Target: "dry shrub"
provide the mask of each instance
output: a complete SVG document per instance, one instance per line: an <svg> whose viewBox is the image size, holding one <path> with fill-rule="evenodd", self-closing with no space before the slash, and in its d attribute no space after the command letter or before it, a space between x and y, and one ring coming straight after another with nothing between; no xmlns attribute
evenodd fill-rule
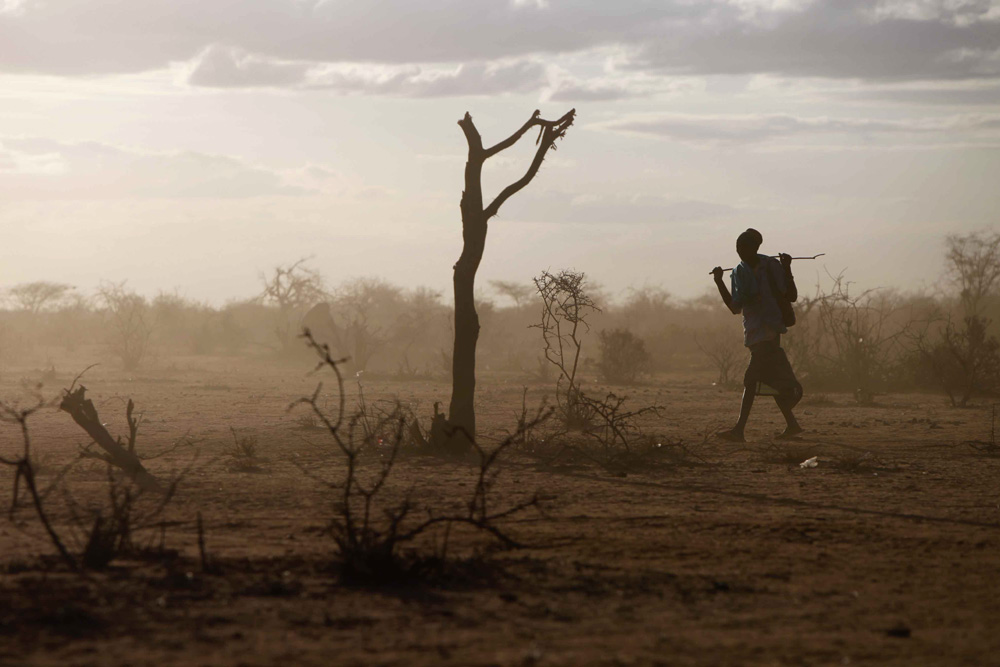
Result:
<svg viewBox="0 0 1000 667"><path fill-rule="evenodd" d="M599 400L582 394L581 399L591 417L586 427L578 431L568 430L562 422L562 428L544 431L532 429L522 429L519 447L524 451L539 457L549 465L573 461L593 463L612 473L620 475L653 467L671 467L709 464L697 451L699 447L677 438L667 438L648 431L641 426L642 417L662 416L663 407L655 404L634 408L628 407L628 397L609 393ZM519 425L523 424L529 412L523 400ZM707 442L710 432L701 441L702 446Z"/></svg>
<svg viewBox="0 0 1000 667"><path fill-rule="evenodd" d="M644 342L627 329L615 329L610 331L602 330L599 335L599 352L598 371L604 381L614 384L633 384L639 377L645 373L649 363L649 356L646 351Z"/></svg>
<svg viewBox="0 0 1000 667"><path fill-rule="evenodd" d="M583 429L590 425L592 416L578 386L577 375L581 360L583 336L589 329L587 318L594 313L601 311L587 293L585 273L563 270L556 274L545 271L533 280L542 301L541 321L531 326L542 332L545 359L559 372L556 382L556 401L560 418L569 429Z"/></svg>
<svg viewBox="0 0 1000 667"><path fill-rule="evenodd" d="M126 475L108 464L104 501L88 504L79 503L66 487L62 487L62 495L73 519L77 542L81 544L79 561L84 568L94 570L103 569L116 559L122 557L136 558L149 554L156 556L164 553L162 514L173 499L183 475L178 475L162 494L142 489ZM158 537L161 541L158 548L153 546Z"/></svg>
<svg viewBox="0 0 1000 667"><path fill-rule="evenodd" d="M186 435L160 452L150 455L142 455L136 446L142 415L135 415L135 403L130 398L126 404L127 440L117 437L117 445L136 462L131 464L113 451L107 451L103 436L111 437L103 429L90 445L80 448L80 459L96 459L106 465L106 497L96 502L79 503L66 484L61 487L62 496L73 518L77 544L82 544L80 562L86 569L101 569L123 555L133 558L152 553L155 557L163 554L164 527L161 521L162 514L175 497L178 488L197 458L197 451L188 467L161 483L146 472L143 462L161 457L183 448L193 447L192 442ZM76 397L83 400L83 386L74 392L71 386L64 394L61 405L94 438L93 423L102 423L95 410L90 415L92 423L80 423L78 414L66 409L67 402ZM157 536L160 540L159 549L152 548ZM95 443L104 451L97 452L92 448ZM139 539L144 536L145 544Z"/></svg>
<svg viewBox="0 0 1000 667"><path fill-rule="evenodd" d="M513 438L513 444L523 451L529 451L533 449L537 443L536 436L536 424L534 418L538 411L529 411L527 398L529 389L526 387L522 387L522 403L520 411L516 415L516 427L514 432L508 431L508 435ZM544 400L541 408L545 407Z"/></svg>
<svg viewBox="0 0 1000 667"><path fill-rule="evenodd" d="M593 425L585 432L608 453L619 451L627 454L632 452L633 444L641 433L637 419L645 415L661 416L662 406L653 405L631 410L625 408L627 397L609 393L602 399L592 399L586 396L584 399L594 415Z"/></svg>
<svg viewBox="0 0 1000 667"><path fill-rule="evenodd" d="M872 405L878 394L883 393L900 349L900 340L912 324L911 319L900 313L897 301L892 294L876 290L868 290L856 295L851 293L850 284L840 276L836 276L831 293L824 295L818 306L818 315L828 339L828 348L824 356L829 366L829 372L834 375L851 390L860 405Z"/></svg>
<svg viewBox="0 0 1000 667"><path fill-rule="evenodd" d="M298 428L305 430L314 430L323 428L313 412L303 412L298 415L295 420Z"/></svg>
<svg viewBox="0 0 1000 667"><path fill-rule="evenodd" d="M745 359L747 353L738 335L729 328L717 328L695 336L696 345L711 361L717 372L716 384L723 387L736 386L738 368Z"/></svg>
<svg viewBox="0 0 1000 667"><path fill-rule="evenodd" d="M151 313L145 298L133 291L126 289L125 282L119 283L103 283L98 290L98 298L103 303L111 330L110 343L112 351L120 358L125 369L130 371L136 369L148 354L153 328Z"/></svg>
<svg viewBox="0 0 1000 667"><path fill-rule="evenodd" d="M94 452L88 447L81 448L79 457L57 473L45 489L40 488L32 461L34 456L28 425L29 419L40 410L51 406L56 402L36 395L26 408L15 402L0 401L0 422L18 425L23 443L18 456L0 456L0 463L14 469L13 492L9 516L13 520L20 505L22 482L36 517L64 563L72 570L102 569L115 559L124 555L135 557L149 551L157 529L161 538L161 554L163 532L160 517L173 498L187 470L182 471L161 487L138 483L134 472L117 468L111 455ZM65 483L66 475L76 462L84 459L97 459L106 464L106 494L96 502L82 503L75 498ZM69 540L63 538L50 520L47 504L53 495L63 499L63 509L69 513L72 523ZM133 417L133 403L129 401L127 415L130 432L127 444L118 439L118 445L135 454L135 440L140 419ZM161 456L189 443L183 440L155 456ZM140 545L137 535L144 531L149 537L146 546Z"/></svg>
<svg viewBox="0 0 1000 667"><path fill-rule="evenodd" d="M945 237L947 277L957 289L964 312L968 316L979 316L984 303L1000 280L1000 232L974 232L964 235L952 234Z"/></svg>
<svg viewBox="0 0 1000 667"><path fill-rule="evenodd" d="M261 468L258 447L258 436L254 433L248 433L240 436L234 428L230 427L233 442L224 452L228 467L231 471L244 472L261 472Z"/></svg>
<svg viewBox="0 0 1000 667"><path fill-rule="evenodd" d="M556 387L557 414L566 431L549 436L550 444L557 444L556 457L571 452L590 458L606 468L617 468L633 464L642 457L636 445L644 435L638 425L638 419L645 415L660 415L662 407L654 405L631 409L626 407L627 398L610 392L602 398L589 397L580 387L577 375L581 360L584 333L589 330L588 316L601 312L587 292L585 274L566 270L554 274L546 271L534 280L542 301L541 321L533 326L542 332L545 358L558 372ZM622 381L634 381L640 369L648 360L642 341L625 329L601 333L603 375ZM569 432L578 432L586 437L583 442L572 442L563 437Z"/></svg>
<svg viewBox="0 0 1000 667"><path fill-rule="evenodd" d="M542 411L511 436L491 449L473 441L473 449L479 461L476 478L463 513L426 507L418 514L418 501L408 492L400 502L387 501L385 492L402 447L407 443L428 445L406 409L397 402L390 408L374 409L367 404L362 393L358 408L349 414L346 405L341 367L346 360L333 360L328 346L317 343L307 329L303 335L309 346L321 357L316 371L325 369L333 373L337 384L337 407L332 413L320 405L321 382L312 396L299 399L288 408L306 405L325 428L337 450L344 458L344 471L339 480L332 482L321 479L303 468L303 472L320 482L334 495L334 514L326 529L336 545L335 560L343 580L358 583L381 583L426 572L428 567L441 567L447 560L448 537L453 526L465 526L489 536L505 547L521 546L499 526L500 522L538 505L537 495L500 509L493 508L490 498L502 454L514 445L524 429L533 428L549 415ZM415 545L421 538L434 536L435 548L429 553L420 551ZM363 464L365 457L375 458L374 470Z"/></svg>
<svg viewBox="0 0 1000 667"><path fill-rule="evenodd" d="M32 443L28 423L30 419L41 410L51 405L52 401L45 400L41 395L36 393L29 405L23 407L18 401L0 401L0 422L18 426L21 438L21 450L19 454L11 455L0 455L0 464L13 469L12 487L13 491L8 517L13 521L20 502L20 491L22 481L29 497L36 517L63 561L73 570L79 570L80 566L75 557L70 553L63 540L52 524L44 504L44 497L49 494L39 489L33 464Z"/></svg>
<svg viewBox="0 0 1000 667"><path fill-rule="evenodd" d="M957 326L949 319L941 329L937 340L932 341L926 333L916 338L916 348L927 371L939 387L944 390L953 407L966 407L970 399L977 394L994 394L1000 385L1000 341L988 333L989 319L972 315L964 318L962 324Z"/></svg>

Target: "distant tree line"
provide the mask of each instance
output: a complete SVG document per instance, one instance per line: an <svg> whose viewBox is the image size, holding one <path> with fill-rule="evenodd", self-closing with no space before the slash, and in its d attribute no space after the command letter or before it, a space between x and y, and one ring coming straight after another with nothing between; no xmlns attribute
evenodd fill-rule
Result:
<svg viewBox="0 0 1000 667"><path fill-rule="evenodd" d="M64 283L40 281L5 288L0 318L0 363L6 365L63 354L114 359L128 371L143 367L153 354L159 360L188 355L246 355L299 361L307 352L299 336L307 312L324 303L331 321L331 352L350 359L348 369L398 379L447 379L452 370L453 311L440 292L421 287L408 289L377 278L357 278L332 286L305 260L278 266L262 276L258 295L216 307L170 291L147 298L123 283L103 283L89 295ZM847 391L864 404L887 391L942 391L956 407L1000 391L1000 232L985 231L944 238L945 272L934 291L904 292L889 288L859 289L846 274L826 276L810 289L801 278L797 326L782 340L808 391ZM738 385L747 355L741 344L740 320L720 307L714 294L682 300L657 287L635 288L613 297L591 282L586 287L596 309L589 318L577 374L581 383L627 384L647 381L661 373L687 373L723 387ZM524 381L553 379L539 327L543 303L536 283L493 280L475 295L480 328L477 354L479 370Z"/></svg>

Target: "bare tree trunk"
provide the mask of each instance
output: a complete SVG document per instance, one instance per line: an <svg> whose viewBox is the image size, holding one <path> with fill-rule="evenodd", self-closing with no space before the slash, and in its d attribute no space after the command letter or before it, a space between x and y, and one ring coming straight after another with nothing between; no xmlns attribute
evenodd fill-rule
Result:
<svg viewBox="0 0 1000 667"><path fill-rule="evenodd" d="M453 390L449 410L449 422L456 431L453 446L456 450L463 450L470 446L476 432L474 400L476 382L475 375L476 351L480 327L478 314L475 308L474 295L476 273L484 250L487 223L482 219L467 226L475 228L472 233L467 233L463 252L454 270L455 324L455 335L453 353Z"/></svg>
<svg viewBox="0 0 1000 667"><path fill-rule="evenodd" d="M484 149L481 137L468 112L458 123L465 135L468 145L468 157L464 175L465 187L461 201L463 233L463 251L454 267L455 333L452 364L453 388L445 434L448 442L442 443L449 451L458 452L467 450L476 437L475 396L475 373L476 351L480 327L474 301L475 279L484 251L489 219L498 213L500 207L507 199L528 184L535 177L548 150L555 148L555 141L563 137L575 118L575 109L554 122L540 119L537 109L530 119L513 135L488 149ZM484 208L481 182L482 168L485 160L513 145L529 129L536 126L541 128L535 157L524 176L504 189L488 206Z"/></svg>

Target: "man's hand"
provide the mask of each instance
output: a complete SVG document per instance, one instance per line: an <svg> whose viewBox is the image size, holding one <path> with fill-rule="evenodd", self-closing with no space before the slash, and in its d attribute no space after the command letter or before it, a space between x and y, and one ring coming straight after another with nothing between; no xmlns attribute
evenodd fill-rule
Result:
<svg viewBox="0 0 1000 667"><path fill-rule="evenodd" d="M721 267L717 266L712 271L713 278L717 282L721 282L724 272L724 271Z"/></svg>
<svg viewBox="0 0 1000 667"><path fill-rule="evenodd" d="M784 272L785 284L785 298L790 302L796 302L798 294L794 279L790 266L793 258L789 255L784 253L780 253L779 258Z"/></svg>

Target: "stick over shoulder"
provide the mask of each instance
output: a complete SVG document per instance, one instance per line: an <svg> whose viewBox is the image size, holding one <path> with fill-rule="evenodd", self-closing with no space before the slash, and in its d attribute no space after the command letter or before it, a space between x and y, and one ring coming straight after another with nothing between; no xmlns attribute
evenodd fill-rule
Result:
<svg viewBox="0 0 1000 667"><path fill-rule="evenodd" d="M812 260L816 259L825 255L825 253L820 253L812 256L792 257L792 260ZM733 271L735 267L724 268L723 271ZM779 255L774 255L769 257L776 259L779 258ZM708 275L710 275L714 272L710 271Z"/></svg>

